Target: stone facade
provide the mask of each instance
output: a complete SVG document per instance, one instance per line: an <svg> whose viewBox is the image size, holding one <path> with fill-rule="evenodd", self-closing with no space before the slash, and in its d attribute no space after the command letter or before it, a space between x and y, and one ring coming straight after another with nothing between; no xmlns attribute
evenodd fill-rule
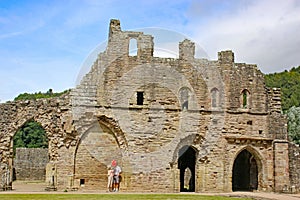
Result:
<svg viewBox="0 0 300 200"><path fill-rule="evenodd" d="M195 44L187 39L179 43L179 58L159 58L153 56L154 46L153 37L140 32L122 31L119 20L111 20L107 47L105 51L99 54L90 71L70 93L58 98L19 102L11 102L0 105L0 159L1 165L0 174L7 174L12 168L12 139L17 129L30 119L38 121L46 130L49 140L49 162L46 168L46 182L59 188L69 188L106 190L107 167L114 158L123 169L122 176L121 191L170 192L190 191L194 192L225 192L240 190L281 191L294 187L299 188L299 181L295 178L299 173L293 173L290 169L294 169L290 160L292 152L287 136L287 119L281 114L280 89L269 89L265 87L264 76L255 65L234 62L234 55L232 51L219 51L217 60L195 59ZM132 40L136 40L137 52L134 56L129 55L129 45Z"/></svg>

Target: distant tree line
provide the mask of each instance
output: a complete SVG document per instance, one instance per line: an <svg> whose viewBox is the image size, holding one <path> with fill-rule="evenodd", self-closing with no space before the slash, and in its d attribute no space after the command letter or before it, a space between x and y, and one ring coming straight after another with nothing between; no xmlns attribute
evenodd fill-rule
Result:
<svg viewBox="0 0 300 200"><path fill-rule="evenodd" d="M57 97L62 95L70 91L71 90L66 90L62 92L54 93L52 89L49 89L48 91L44 93L40 92L35 93L31 94L33 93L24 93L20 94L16 97L14 99L15 101L20 100L33 100L37 99L46 98Z"/></svg>
<svg viewBox="0 0 300 200"><path fill-rule="evenodd" d="M282 109L285 112L293 106L298 107L300 106L300 66L296 67L298 68L293 68L289 71L285 70L284 72L276 73L269 74L265 75L265 78L266 86L272 88L276 87L277 88L281 88Z"/></svg>

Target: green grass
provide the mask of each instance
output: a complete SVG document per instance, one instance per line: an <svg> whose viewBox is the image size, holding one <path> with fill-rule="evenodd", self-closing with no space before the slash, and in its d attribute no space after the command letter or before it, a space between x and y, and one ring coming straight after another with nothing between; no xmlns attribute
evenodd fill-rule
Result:
<svg viewBox="0 0 300 200"><path fill-rule="evenodd" d="M55 199L62 200L66 199L71 200L94 200L98 199L107 200L178 200L182 199L189 200L231 200L241 199L245 200L248 198L238 198L218 196L206 196L194 194L119 194L121 193L115 194L0 194L0 199L3 200L40 200L38 199L45 200L53 200Z"/></svg>

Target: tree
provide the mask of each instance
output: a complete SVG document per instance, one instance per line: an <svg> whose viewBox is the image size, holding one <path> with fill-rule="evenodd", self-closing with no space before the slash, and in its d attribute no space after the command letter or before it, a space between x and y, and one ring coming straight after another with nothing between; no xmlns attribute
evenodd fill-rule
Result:
<svg viewBox="0 0 300 200"><path fill-rule="evenodd" d="M28 93L24 93L20 94L16 97L14 98L15 102L17 100L32 100L44 98L48 98L60 96L70 91L71 90L66 90L62 92L54 93L52 89L49 89L48 91L44 93L40 92L37 92L32 94Z"/></svg>
<svg viewBox="0 0 300 200"><path fill-rule="evenodd" d="M265 75L265 78L266 86L270 88L281 88L282 108L284 112L286 111L293 106L299 107L300 105L300 89L299 84L300 86L300 66L296 68L292 68L290 71L285 70L284 72L269 74Z"/></svg>
<svg viewBox="0 0 300 200"><path fill-rule="evenodd" d="M33 120L29 120L31 121L26 122L16 133L13 140L14 148L14 153L16 148L22 147L31 148L48 148L48 139L45 131L41 125L35 121Z"/></svg>
<svg viewBox="0 0 300 200"><path fill-rule="evenodd" d="M288 133L291 138L296 144L300 144L300 107L296 107L294 106L290 108L287 113L288 119Z"/></svg>

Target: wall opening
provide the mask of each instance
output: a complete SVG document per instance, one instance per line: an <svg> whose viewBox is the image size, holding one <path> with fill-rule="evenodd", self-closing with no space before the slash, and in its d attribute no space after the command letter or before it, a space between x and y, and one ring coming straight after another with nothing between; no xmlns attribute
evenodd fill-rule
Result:
<svg viewBox="0 0 300 200"><path fill-rule="evenodd" d="M240 96L241 102L241 107L244 108L249 108L250 93L247 89L244 89L241 94L241 98Z"/></svg>
<svg viewBox="0 0 300 200"><path fill-rule="evenodd" d="M49 161L48 152L48 140L46 132L41 125L37 122L33 120L30 120L24 124L16 133L13 138L13 153L14 156L13 161L13 180L45 180L46 174L46 166Z"/></svg>
<svg viewBox="0 0 300 200"><path fill-rule="evenodd" d="M129 41L129 56L137 56L138 48L137 44L137 40L135 38L131 38Z"/></svg>
<svg viewBox="0 0 300 200"><path fill-rule="evenodd" d="M181 108L183 110L188 110L189 106L189 102L190 92L189 88L181 88L179 92L180 96Z"/></svg>
<svg viewBox="0 0 300 200"><path fill-rule="evenodd" d="M250 191L257 190L258 186L258 169L257 162L255 158L250 152L245 149L241 152L239 154L236 158L234 162L232 174L232 190L235 191Z"/></svg>
<svg viewBox="0 0 300 200"><path fill-rule="evenodd" d="M80 186L81 186L85 185L85 179L80 179Z"/></svg>
<svg viewBox="0 0 300 200"><path fill-rule="evenodd" d="M178 166L179 171L180 169L180 192L195 192L195 172L196 156L196 152L194 148L190 146L183 146L179 151Z"/></svg>
<svg viewBox="0 0 300 200"><path fill-rule="evenodd" d="M137 105L143 105L144 99L144 93L142 92L137 92Z"/></svg>

